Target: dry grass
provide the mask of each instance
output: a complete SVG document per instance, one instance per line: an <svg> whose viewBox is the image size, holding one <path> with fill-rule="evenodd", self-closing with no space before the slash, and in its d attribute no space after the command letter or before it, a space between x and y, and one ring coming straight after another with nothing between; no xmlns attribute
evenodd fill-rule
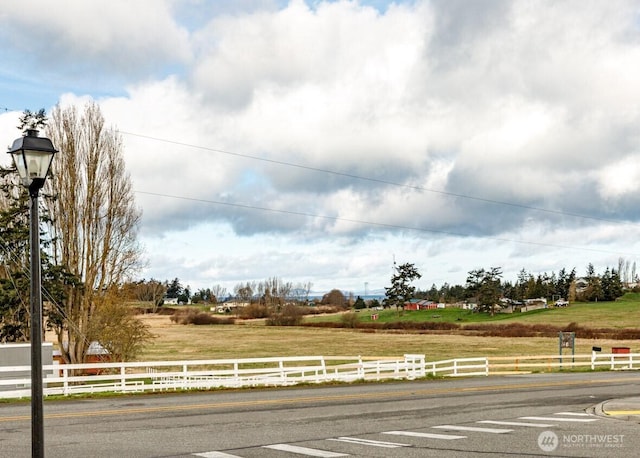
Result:
<svg viewBox="0 0 640 458"><path fill-rule="evenodd" d="M426 354L429 361L456 357L558 354L558 338L531 337L527 338L489 337L437 334L402 333L391 331L364 332L360 330L265 326L260 323L226 326L201 326L172 324L169 316L151 315L143 315L139 317L151 326L151 330L157 337L138 359L147 361L264 357L271 356L338 355L399 356L408 353ZM576 353L591 353L591 346L601 346L604 353L610 351L611 347L628 346L634 351L640 351L639 341L581 339L578 335L576 341Z"/></svg>

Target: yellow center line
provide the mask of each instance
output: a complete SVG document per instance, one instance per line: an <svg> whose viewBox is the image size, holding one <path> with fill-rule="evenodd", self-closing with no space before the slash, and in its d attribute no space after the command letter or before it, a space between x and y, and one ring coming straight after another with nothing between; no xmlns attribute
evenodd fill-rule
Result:
<svg viewBox="0 0 640 458"><path fill-rule="evenodd" d="M610 411L606 410L605 413L608 415L614 416L621 415L640 415L640 410L624 410Z"/></svg>
<svg viewBox="0 0 640 458"><path fill-rule="evenodd" d="M399 397L407 397L419 395L431 395L470 392L486 392L508 390L521 390L525 389L583 385L600 385L610 383L637 382L639 378L623 378L621 379L584 380L575 381L536 382L521 384L508 384L472 387L433 388L387 392L343 394L335 395L299 397L292 398L221 402L201 404L189 404L166 406L131 407L129 408L45 414L44 419L51 419L89 417L138 414L142 413L165 412L188 411L256 406L301 404L312 402L324 402L365 399L379 399ZM21 416L1 417L0 422L25 421L31 419L30 415L19 415Z"/></svg>

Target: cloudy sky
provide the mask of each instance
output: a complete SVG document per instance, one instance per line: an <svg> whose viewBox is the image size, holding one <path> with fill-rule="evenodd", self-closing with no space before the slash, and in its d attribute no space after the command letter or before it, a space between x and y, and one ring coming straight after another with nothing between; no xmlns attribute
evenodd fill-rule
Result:
<svg viewBox="0 0 640 458"><path fill-rule="evenodd" d="M109 124L120 130L125 146L125 157L143 215L140 237L148 263L140 278L178 279L195 289L221 284L230 290L240 282L277 277L290 282L311 282L316 293L335 288L369 294L389 285L393 262L413 262L424 276L416 286L464 283L470 269L502 266L505 280L514 280L522 267L534 274L575 267L580 275L591 261L599 272L623 259L640 262L640 2L619 0L534 1L490 0L341 1L301 0L69 0L53 9L47 0L24 0L0 5L0 139L8 146L20 133L15 127L21 110L98 101Z"/></svg>

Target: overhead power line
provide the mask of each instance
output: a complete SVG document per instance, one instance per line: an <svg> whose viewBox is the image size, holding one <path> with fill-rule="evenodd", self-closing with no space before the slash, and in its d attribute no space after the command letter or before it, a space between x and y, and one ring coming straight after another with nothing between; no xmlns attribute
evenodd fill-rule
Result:
<svg viewBox="0 0 640 458"><path fill-rule="evenodd" d="M182 142L146 135L123 131L119 131L121 134L191 148L237 157L305 170L353 179L387 185L401 188L437 194L479 202L506 206L564 216L569 216L589 220L619 224L628 224L627 221L603 218L575 213L503 201L440 190L427 188L422 186L412 185L363 176L295 163L267 158L240 153L209 147Z"/></svg>
<svg viewBox="0 0 640 458"><path fill-rule="evenodd" d="M253 210L321 219L348 222L358 224L367 225L391 229L398 229L441 234L450 236L463 237L472 237L468 234L423 227L414 227L355 219L325 215L321 215L310 213L264 207L198 198L194 198L153 192L141 191L137 190L136 193L152 196L190 201ZM606 250L584 247L520 240L482 235L476 237L494 241L514 243L533 246L568 249L582 251L629 256L640 256L639 254L618 252Z"/></svg>

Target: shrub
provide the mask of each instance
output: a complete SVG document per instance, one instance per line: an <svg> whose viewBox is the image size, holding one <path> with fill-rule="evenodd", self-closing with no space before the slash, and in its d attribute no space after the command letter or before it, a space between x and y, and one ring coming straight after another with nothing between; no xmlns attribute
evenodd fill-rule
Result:
<svg viewBox="0 0 640 458"><path fill-rule="evenodd" d="M192 324L197 325L222 325L233 324L235 323L235 319L231 317L222 317L214 316L208 313L204 312L199 312L194 316L192 320Z"/></svg>
<svg viewBox="0 0 640 458"><path fill-rule="evenodd" d="M268 307L266 305L258 303L252 303L245 307L240 310L240 317L244 319L253 319L266 318L270 315Z"/></svg>
<svg viewBox="0 0 640 458"><path fill-rule="evenodd" d="M326 321L328 322L304 322L300 325L308 327L329 328L341 328L345 326L342 323L338 322L330 322Z"/></svg>
<svg viewBox="0 0 640 458"><path fill-rule="evenodd" d="M281 312L276 314L271 315L267 320L266 324L270 326L297 326L301 324L303 319L303 312L302 308L295 305L288 305L284 306Z"/></svg>
<svg viewBox="0 0 640 458"><path fill-rule="evenodd" d="M359 315L356 313L352 312L348 312L343 314L342 313L340 320L343 326L347 328L354 328L358 327L359 321Z"/></svg>
<svg viewBox="0 0 640 458"><path fill-rule="evenodd" d="M220 317L214 316L206 312L199 311L198 309L192 308L187 308L176 311L169 319L174 323L186 325L186 324L203 325L222 324L220 325L229 324L234 324L235 320L229 317Z"/></svg>

